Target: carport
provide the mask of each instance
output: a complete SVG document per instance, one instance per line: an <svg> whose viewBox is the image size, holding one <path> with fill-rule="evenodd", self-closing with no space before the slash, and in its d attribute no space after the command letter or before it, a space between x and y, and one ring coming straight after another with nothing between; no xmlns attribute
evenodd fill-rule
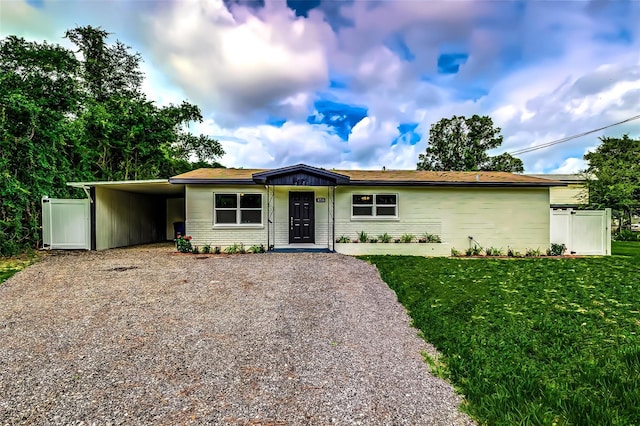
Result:
<svg viewBox="0 0 640 426"><path fill-rule="evenodd" d="M97 182L70 182L69 186L84 189L89 196L90 206L90 238L92 250L102 250L111 248L166 241L174 238L174 222L184 222L185 215L184 194L184 185L170 183L165 179L152 180Z"/></svg>

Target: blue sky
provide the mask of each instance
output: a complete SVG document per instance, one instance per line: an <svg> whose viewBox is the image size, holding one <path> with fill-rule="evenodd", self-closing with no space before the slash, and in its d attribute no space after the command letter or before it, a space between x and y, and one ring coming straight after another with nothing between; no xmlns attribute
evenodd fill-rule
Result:
<svg viewBox="0 0 640 426"><path fill-rule="evenodd" d="M565 1L472 1L254 0L165 1L0 0L0 38L13 33L31 40L55 42L65 45L64 31L78 25L100 26L143 55L146 78L144 87L149 97L160 105L188 100L200 106L206 121L192 129L219 139L227 153L221 163L235 167L276 167L300 162L323 167L378 169L382 168L413 169L428 140L430 126L442 118L457 115L489 115L502 130L504 144L495 154L519 149L590 130L640 114L640 2L623 0ZM575 172L584 167L583 154L598 145L598 136L640 136L640 120L522 156L527 172Z"/></svg>

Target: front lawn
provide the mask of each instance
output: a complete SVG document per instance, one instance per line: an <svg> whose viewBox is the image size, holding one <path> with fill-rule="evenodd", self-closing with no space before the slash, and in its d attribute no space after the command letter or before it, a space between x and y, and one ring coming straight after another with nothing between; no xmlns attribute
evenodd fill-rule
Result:
<svg viewBox="0 0 640 426"><path fill-rule="evenodd" d="M378 267L382 277L396 293L427 341L432 343L443 353L440 361L447 367L438 370L448 378L466 398L464 409L484 424L528 424L623 425L640 424L640 261L640 243L613 243L614 256L572 259L464 259L372 256L364 258Z"/></svg>

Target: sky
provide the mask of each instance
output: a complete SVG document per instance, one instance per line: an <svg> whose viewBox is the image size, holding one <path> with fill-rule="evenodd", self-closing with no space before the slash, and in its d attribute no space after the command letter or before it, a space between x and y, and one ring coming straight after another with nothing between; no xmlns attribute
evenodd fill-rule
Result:
<svg viewBox="0 0 640 426"><path fill-rule="evenodd" d="M205 0L201 1L103 0L0 0L0 37L11 35L70 46L63 36L65 30L84 25L99 26L142 55L146 94L160 106L187 100L201 107L205 122L192 125L192 131L208 135L220 141L226 153L220 162L228 167L269 168L303 163L326 168L393 169L415 169L419 154L425 151L432 123L454 116L488 115L502 131L504 144L490 154L514 151L602 127L640 114L640 0L507 1L347 0ZM585 168L583 154L599 145L599 136L640 138L640 119L549 148L521 155L527 173L573 173Z"/></svg>

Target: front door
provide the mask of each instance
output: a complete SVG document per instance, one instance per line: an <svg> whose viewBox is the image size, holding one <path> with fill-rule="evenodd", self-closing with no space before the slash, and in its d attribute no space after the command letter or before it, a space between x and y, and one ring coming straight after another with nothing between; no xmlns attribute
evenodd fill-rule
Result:
<svg viewBox="0 0 640 426"><path fill-rule="evenodd" d="M289 222L290 226L289 235L289 243L315 243L315 235L314 210L315 206L314 199L315 194L312 192L289 192Z"/></svg>

